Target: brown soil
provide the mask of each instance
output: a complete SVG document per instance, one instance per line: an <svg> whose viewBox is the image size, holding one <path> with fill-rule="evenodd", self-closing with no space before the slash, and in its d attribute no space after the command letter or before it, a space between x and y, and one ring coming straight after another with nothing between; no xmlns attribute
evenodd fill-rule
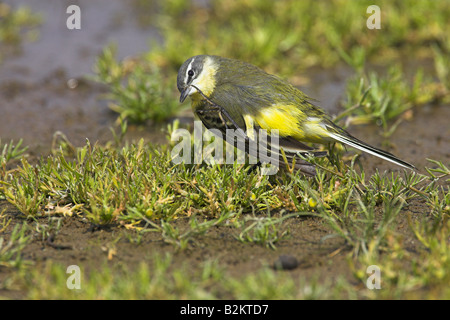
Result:
<svg viewBox="0 0 450 320"><path fill-rule="evenodd" d="M186 250L177 250L175 246L165 243L161 235L156 232L145 233L138 245L130 241L130 236L135 238L136 234L121 227L113 226L97 228L86 222L81 218L65 217L60 231L49 239L41 239L36 233L30 244L21 253L25 260L33 263L34 267L39 268L48 260L59 263L64 266L80 265L87 274L92 270L100 271L103 266L107 265L113 268L125 267L131 270L142 262L147 262L151 264L156 254L163 257L167 252L172 255L172 267L188 266L187 271L197 274L204 261L215 260L228 276L238 277L254 273L266 267L275 268L280 261L294 260L294 264L276 272L288 273L296 282L300 279L319 279L319 283L333 284L339 278L345 278L357 288L366 289L354 277L348 263L349 248L341 237L328 237L334 233L323 219L311 217L293 218L286 220L280 231L287 231L288 235L276 244L276 250L254 244L244 243L237 240L240 231L226 226L213 227L204 235L195 237ZM424 250L412 233L408 224L408 215L414 219L419 219L426 214L424 204L419 200L415 200L397 220L396 234L401 235L404 248L412 254L418 254ZM7 207L6 214L13 216L13 221L2 236L8 239L14 225L24 221L15 208L3 201L0 205L0 211ZM19 299L26 297L26 291L8 289L0 291L0 297ZM0 268L0 284L13 274L14 268ZM174 226L179 228L188 227L187 217L174 221ZM48 218L40 218L36 221L44 224L48 222ZM28 221L32 228L36 222ZM112 256L109 248L114 248Z"/></svg>

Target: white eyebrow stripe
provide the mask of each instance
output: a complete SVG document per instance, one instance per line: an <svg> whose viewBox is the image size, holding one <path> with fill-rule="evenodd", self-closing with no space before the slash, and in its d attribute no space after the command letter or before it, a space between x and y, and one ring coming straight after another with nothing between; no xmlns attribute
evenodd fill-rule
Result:
<svg viewBox="0 0 450 320"><path fill-rule="evenodd" d="M188 71L190 70L193 63L195 59L194 57L191 62L189 64L186 70L186 74L185 76L184 83L187 84L188 76Z"/></svg>

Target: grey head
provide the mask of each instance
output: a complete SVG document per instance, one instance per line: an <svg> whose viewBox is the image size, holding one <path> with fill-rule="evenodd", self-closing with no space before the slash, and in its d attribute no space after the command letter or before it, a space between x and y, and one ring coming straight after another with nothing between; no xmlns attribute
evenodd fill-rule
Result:
<svg viewBox="0 0 450 320"><path fill-rule="evenodd" d="M181 94L180 98L180 102L183 102L189 94L192 88L190 86L195 79L199 76L203 69L204 60L209 56L206 55L198 55L190 58L183 63L179 70L177 78L177 87Z"/></svg>

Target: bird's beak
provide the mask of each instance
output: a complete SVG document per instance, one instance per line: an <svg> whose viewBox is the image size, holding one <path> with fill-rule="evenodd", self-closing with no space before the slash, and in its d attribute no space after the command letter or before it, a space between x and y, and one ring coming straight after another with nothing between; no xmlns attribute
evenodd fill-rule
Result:
<svg viewBox="0 0 450 320"><path fill-rule="evenodd" d="M191 88L192 87L188 86L186 88L185 87L181 93L180 99L180 103L183 103L185 99L186 99L189 94L191 90Z"/></svg>
<svg viewBox="0 0 450 320"><path fill-rule="evenodd" d="M194 87L189 85L190 86L185 87L181 93L180 99L180 103L183 103L186 98L197 91L198 90Z"/></svg>

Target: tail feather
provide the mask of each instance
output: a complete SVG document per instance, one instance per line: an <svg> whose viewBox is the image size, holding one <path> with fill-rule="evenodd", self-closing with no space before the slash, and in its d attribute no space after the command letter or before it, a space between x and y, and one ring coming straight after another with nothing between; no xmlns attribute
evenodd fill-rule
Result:
<svg viewBox="0 0 450 320"><path fill-rule="evenodd" d="M329 132L329 136L334 139L340 142L370 154L391 162L398 165L412 170L417 169L413 165L400 159L392 154L383 150L374 147L354 137L347 133L344 135L339 133L333 132Z"/></svg>

